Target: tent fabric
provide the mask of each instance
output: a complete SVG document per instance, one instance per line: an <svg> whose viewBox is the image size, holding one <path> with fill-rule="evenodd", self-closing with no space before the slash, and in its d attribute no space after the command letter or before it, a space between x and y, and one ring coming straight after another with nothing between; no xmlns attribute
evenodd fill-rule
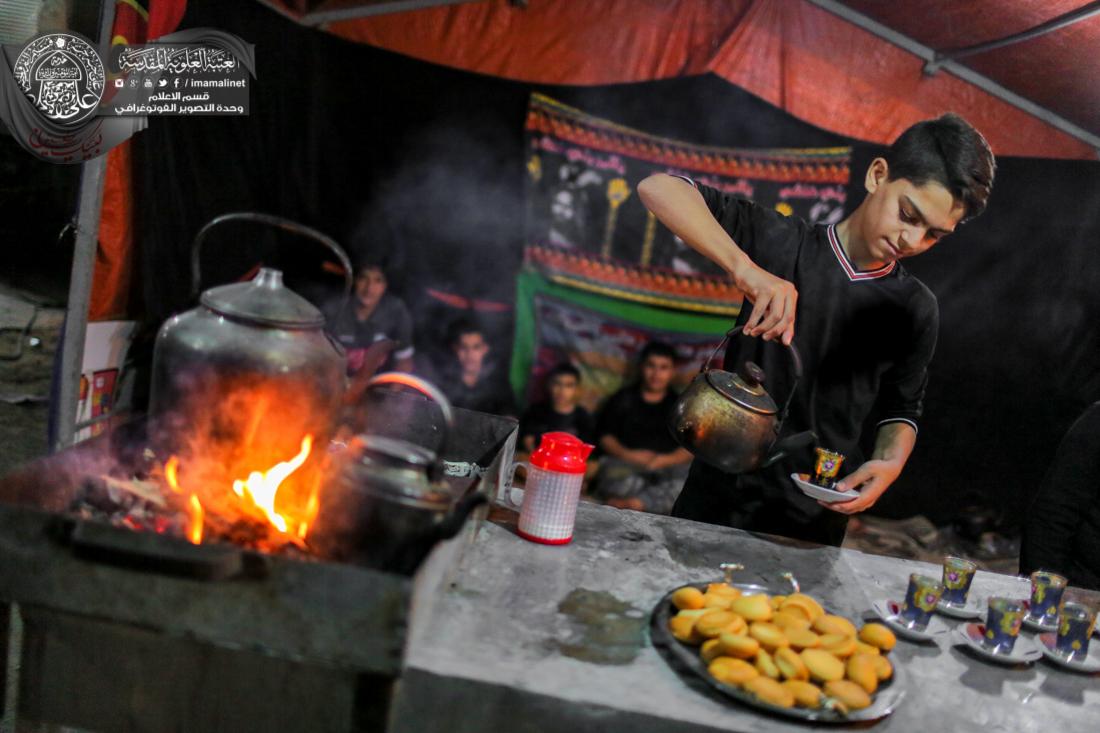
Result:
<svg viewBox="0 0 1100 733"><path fill-rule="evenodd" d="M131 280L134 267L132 177L132 162L131 141L126 141L109 152L105 170L103 202L101 211L98 244L88 317L90 321L120 320L130 316ZM136 0L117 0L110 45L139 44L170 32L180 23L186 8L186 0L144 0L144 5Z"/></svg>
<svg viewBox="0 0 1100 733"><path fill-rule="evenodd" d="M1100 85L1095 84L1095 60L1100 49L1100 17L1095 16L1031 39L959 59L966 66L1090 131L1100 132ZM908 3L885 3L880 0L846 0L843 4L927 46L941 50L958 49L1008 37L1036 27L1087 5L1086 0L993 0L925 0L916 14Z"/></svg>
<svg viewBox="0 0 1100 733"><path fill-rule="evenodd" d="M514 80L548 84L592 85L622 83L713 73L803 120L849 137L887 144L911 123L952 110L964 115L986 135L996 154L1096 160L1093 147L947 72L925 77L921 59L804 0L604 0L596 4L534 0L524 9L503 0L492 0L341 21L326 26L335 35L434 63ZM282 7L293 16L297 10L283 0ZM1080 73L1090 73L1091 66L1082 65ZM922 11L919 18L934 17Z"/></svg>

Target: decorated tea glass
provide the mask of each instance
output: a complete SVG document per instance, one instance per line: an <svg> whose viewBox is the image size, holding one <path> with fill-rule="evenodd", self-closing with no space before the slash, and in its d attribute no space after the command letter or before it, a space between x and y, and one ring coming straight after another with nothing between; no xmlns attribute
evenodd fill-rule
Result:
<svg viewBox="0 0 1100 733"><path fill-rule="evenodd" d="M819 447L815 449L817 457L816 458L813 482L825 488L831 488L835 485L837 476L845 457L843 455L830 450Z"/></svg>
<svg viewBox="0 0 1100 733"><path fill-rule="evenodd" d="M1096 615L1089 607L1079 603L1065 602L1059 617L1055 643L1056 652L1069 659L1080 659L1087 656L1090 638L1096 623Z"/></svg>
<svg viewBox="0 0 1100 733"><path fill-rule="evenodd" d="M944 586L937 580L929 576L918 573L910 574L909 584L899 614L910 628L924 629L927 625L944 590Z"/></svg>
<svg viewBox="0 0 1100 733"><path fill-rule="evenodd" d="M952 556L944 557L942 576L942 581L944 588L941 600L951 605L958 606L965 606L969 590L977 568L976 564L963 558Z"/></svg>
<svg viewBox="0 0 1100 733"><path fill-rule="evenodd" d="M1067 582L1066 578L1057 574L1043 570L1037 570L1031 574L1031 592L1029 616L1045 624L1052 624L1058 616Z"/></svg>
<svg viewBox="0 0 1100 733"><path fill-rule="evenodd" d="M989 598L988 610L983 642L987 647L999 652L1010 653L1013 649L1021 627L1026 610L1024 604L1017 600L999 597Z"/></svg>

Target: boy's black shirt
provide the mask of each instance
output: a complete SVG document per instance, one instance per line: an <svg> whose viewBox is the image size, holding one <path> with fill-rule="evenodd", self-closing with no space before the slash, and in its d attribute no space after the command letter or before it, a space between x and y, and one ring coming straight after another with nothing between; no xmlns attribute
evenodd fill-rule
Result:
<svg viewBox="0 0 1100 733"><path fill-rule="evenodd" d="M842 250L833 226L813 225L694 182L715 218L752 261L765 270L794 284L798 292L794 342L804 368L782 429L783 436L810 429L817 433L820 444L847 456L841 475L851 472L863 462L858 440L865 420L874 410L879 422L905 421L916 429L938 330L938 305L931 291L896 262L871 272L857 272ZM732 337L723 366L732 371L747 358L765 368L765 387L781 409L793 385L793 369L788 351L781 343L738 334ZM742 475L742 483L770 483L755 487L775 501L781 495L807 519L826 511L796 490L778 470L761 475ZM813 471L805 455L800 462L784 462L782 471ZM737 325L747 322L753 306L746 300ZM694 482L689 478L686 495Z"/></svg>
<svg viewBox="0 0 1100 733"><path fill-rule="evenodd" d="M674 451L678 446L668 427L668 421L677 399L676 393L670 390L660 402L646 402L642 394L640 385L634 384L621 389L609 397L599 413L595 432L597 440L606 435L614 436L625 448L633 450L650 450L662 454Z"/></svg>
<svg viewBox="0 0 1100 733"><path fill-rule="evenodd" d="M575 406L572 412L565 414L556 412L549 401L543 401L533 405L525 411L520 421L520 440L530 435L536 438L547 432L567 432L586 442L591 442L594 425L593 417L582 406Z"/></svg>

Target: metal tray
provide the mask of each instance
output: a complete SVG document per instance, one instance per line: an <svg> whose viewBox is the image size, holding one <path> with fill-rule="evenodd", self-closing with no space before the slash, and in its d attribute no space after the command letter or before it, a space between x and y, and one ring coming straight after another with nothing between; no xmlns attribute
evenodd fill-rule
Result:
<svg viewBox="0 0 1100 733"><path fill-rule="evenodd" d="M892 659L893 677L881 684L872 698L872 706L844 714L832 709L783 708L762 701L737 687L721 682L710 675L699 654L698 648L677 640L668 629L669 618L676 610L671 601L673 591L669 591L656 605L651 615L651 635L655 648L672 668L696 682L700 680L710 688L749 707L783 717L818 723L844 723L875 720L888 716L896 709L906 694L906 681L901 666ZM775 594L787 592L763 586L733 582L729 584L745 592ZM705 591L707 583L692 584L700 590Z"/></svg>

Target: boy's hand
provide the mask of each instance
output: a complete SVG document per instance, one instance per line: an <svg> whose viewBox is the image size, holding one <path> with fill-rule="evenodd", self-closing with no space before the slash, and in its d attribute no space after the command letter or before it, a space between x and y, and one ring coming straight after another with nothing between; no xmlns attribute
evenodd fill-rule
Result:
<svg viewBox="0 0 1100 733"><path fill-rule="evenodd" d="M753 305L753 309L743 331L750 336L761 335L764 340L779 339L786 345L790 344L794 335L794 326L798 293L793 284L771 274L758 266L750 264L741 272L734 273L735 283Z"/></svg>
<svg viewBox="0 0 1100 733"><path fill-rule="evenodd" d="M864 511L874 505L875 503L900 474L902 466L893 461L879 460L869 460L837 484L835 488L839 492L858 488L860 493L850 501L830 503L819 501L820 505L830 510L849 515Z"/></svg>

